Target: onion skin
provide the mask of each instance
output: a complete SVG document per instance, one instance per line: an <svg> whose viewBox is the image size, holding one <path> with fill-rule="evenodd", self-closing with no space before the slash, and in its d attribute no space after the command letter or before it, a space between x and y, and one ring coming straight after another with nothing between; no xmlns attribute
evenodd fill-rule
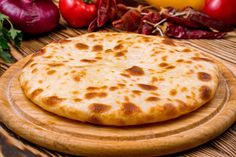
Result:
<svg viewBox="0 0 236 157"><path fill-rule="evenodd" d="M9 16L10 20L14 25L17 28L21 30L25 33L32 34L40 34L49 32L55 28L58 25L60 17L59 11L56 5L50 0L0 0L0 12L8 16Z"/></svg>

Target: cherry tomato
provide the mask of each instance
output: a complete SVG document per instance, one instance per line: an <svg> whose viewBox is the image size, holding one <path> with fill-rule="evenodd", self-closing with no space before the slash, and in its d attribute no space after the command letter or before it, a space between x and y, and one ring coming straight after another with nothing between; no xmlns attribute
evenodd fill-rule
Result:
<svg viewBox="0 0 236 157"><path fill-rule="evenodd" d="M151 5L158 8L163 7L172 7L178 9L182 9L189 6L190 7L191 7L196 10L200 10L202 9L204 4L204 0L144 0L147 2Z"/></svg>
<svg viewBox="0 0 236 157"><path fill-rule="evenodd" d="M63 17L67 22L70 26L75 27L81 27L88 26L93 19L97 16L97 12L98 0L60 0L59 3L59 8L61 13Z"/></svg>
<svg viewBox="0 0 236 157"><path fill-rule="evenodd" d="M223 21L228 24L236 25L236 0L206 0L205 3L203 10L203 12L216 19Z"/></svg>

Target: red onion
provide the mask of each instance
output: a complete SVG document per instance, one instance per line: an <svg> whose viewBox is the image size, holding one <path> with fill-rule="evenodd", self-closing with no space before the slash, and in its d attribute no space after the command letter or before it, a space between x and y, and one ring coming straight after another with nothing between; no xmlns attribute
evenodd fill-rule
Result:
<svg viewBox="0 0 236 157"><path fill-rule="evenodd" d="M0 12L8 16L9 16L10 20L15 26L17 28L21 30L26 33L33 34L39 34L48 32L52 30L58 25L60 16L59 11L56 5L50 0L0 0Z"/></svg>

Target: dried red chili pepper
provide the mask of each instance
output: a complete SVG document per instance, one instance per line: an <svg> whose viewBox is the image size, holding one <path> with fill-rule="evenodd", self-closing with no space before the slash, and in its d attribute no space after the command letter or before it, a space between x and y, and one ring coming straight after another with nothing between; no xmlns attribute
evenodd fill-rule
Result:
<svg viewBox="0 0 236 157"><path fill-rule="evenodd" d="M215 32L203 30L196 29L192 29L178 25L176 25L172 23L168 22L166 27L166 31L165 33L168 37L172 37L180 39L220 39L224 37L226 33L224 32Z"/></svg>
<svg viewBox="0 0 236 157"><path fill-rule="evenodd" d="M110 19L112 20L116 18L117 18L117 14L118 8L117 7L116 0L111 0L110 5Z"/></svg>
<svg viewBox="0 0 236 157"><path fill-rule="evenodd" d="M154 34L152 33L155 29L154 27L144 22L147 21L148 21L152 23L157 23L162 20L162 18L159 12L150 12L143 16L142 20L141 18L141 23L138 29L138 33L147 35Z"/></svg>
<svg viewBox="0 0 236 157"><path fill-rule="evenodd" d="M101 0L99 1L98 10L98 14L96 18L91 22L88 28L88 31L94 31L98 30L98 28L103 26L105 25L107 21L115 19L117 17L117 13L118 9L117 7L116 0Z"/></svg>
<svg viewBox="0 0 236 157"><path fill-rule="evenodd" d="M193 10L194 9L188 8L184 11L187 11L187 15L186 18L190 20L201 24L208 27L221 31L227 32L232 30L232 27L229 25L228 25L221 21L213 19L213 18L201 12Z"/></svg>
<svg viewBox="0 0 236 157"><path fill-rule="evenodd" d="M113 27L115 27L115 28L127 31L134 31L138 28L140 24L141 18L142 17L140 12L139 11L135 9L131 9L122 16L121 19L117 20L112 23Z"/></svg>
<svg viewBox="0 0 236 157"><path fill-rule="evenodd" d="M117 18L121 18L129 9L126 5L122 4L117 4Z"/></svg>
<svg viewBox="0 0 236 157"><path fill-rule="evenodd" d="M102 27L109 19L110 17L108 13L110 13L110 2L112 1L108 0L100 0L98 8L98 10L97 23L98 27Z"/></svg>
<svg viewBox="0 0 236 157"><path fill-rule="evenodd" d="M88 32L93 32L98 30L97 22L97 18L95 18L90 24L88 28Z"/></svg>
<svg viewBox="0 0 236 157"><path fill-rule="evenodd" d="M178 24L179 25L180 25L192 28L205 29L207 29L207 27L203 25L198 23L182 17L172 15L172 14L165 12L163 12L162 15L162 17L167 19L167 21Z"/></svg>

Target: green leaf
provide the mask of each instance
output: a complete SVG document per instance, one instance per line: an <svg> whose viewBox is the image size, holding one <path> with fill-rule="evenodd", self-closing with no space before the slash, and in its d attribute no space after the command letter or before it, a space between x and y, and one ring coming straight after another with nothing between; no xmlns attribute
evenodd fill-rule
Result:
<svg viewBox="0 0 236 157"><path fill-rule="evenodd" d="M2 49L8 49L9 48L8 44L8 40L7 33L6 31L2 29L1 31L0 29L0 45Z"/></svg>
<svg viewBox="0 0 236 157"><path fill-rule="evenodd" d="M19 32L21 31L16 30L13 28L12 27L9 31L9 35L11 39L14 39L17 35L18 31Z"/></svg>
<svg viewBox="0 0 236 157"><path fill-rule="evenodd" d="M9 49L4 49L0 44L0 56L5 62L10 63L14 60L13 59L11 55L10 54L10 49L8 48Z"/></svg>
<svg viewBox="0 0 236 157"><path fill-rule="evenodd" d="M9 39L8 30L4 28L3 28L1 29L0 30L0 36L1 36L7 39L8 41Z"/></svg>
<svg viewBox="0 0 236 157"><path fill-rule="evenodd" d="M1 36L0 37L0 45L2 48L3 49L8 49L9 48L8 43L8 41L4 38Z"/></svg>
<svg viewBox="0 0 236 157"><path fill-rule="evenodd" d="M9 19L9 17L5 15L0 13L0 20L2 21L6 19Z"/></svg>
<svg viewBox="0 0 236 157"><path fill-rule="evenodd" d="M20 46L22 39L22 35L21 31L17 30L18 29L11 28L9 31L9 37L14 41L14 45L18 47Z"/></svg>
<svg viewBox="0 0 236 157"><path fill-rule="evenodd" d="M0 58L1 58L6 62L10 63L13 62L13 57L11 56L10 49L8 45L8 41L12 41L12 42L15 46L19 47L22 40L22 34L20 30L14 29L13 25L12 24L9 19L9 17L5 15L0 13ZM11 27L10 30L4 28L3 24L4 22L8 22L9 23Z"/></svg>
<svg viewBox="0 0 236 157"><path fill-rule="evenodd" d="M4 61L8 63L12 63L13 61L13 60L12 56L11 56L9 51L7 51L1 50L1 47L0 50L0 56Z"/></svg>

